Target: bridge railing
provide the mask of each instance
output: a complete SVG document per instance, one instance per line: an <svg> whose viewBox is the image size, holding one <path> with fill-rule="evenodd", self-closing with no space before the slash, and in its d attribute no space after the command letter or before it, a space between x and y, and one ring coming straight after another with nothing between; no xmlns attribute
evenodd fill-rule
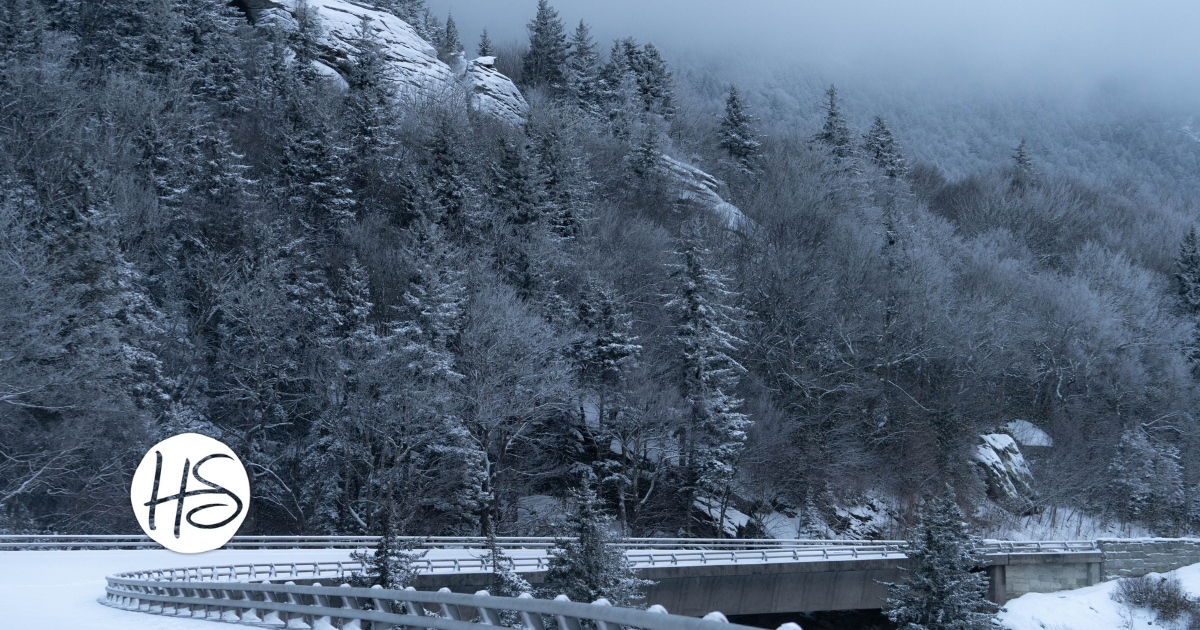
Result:
<svg viewBox="0 0 1200 630"><path fill-rule="evenodd" d="M109 576L106 591L106 603L114 607L164 615L196 617L218 621L271 624L283 623L287 628L306 626L315 630L365 630L368 622L371 630L481 630L515 624L518 619L525 630L545 630L548 625L563 630L583 630L583 623L597 630L621 630L626 627L647 630L755 630L746 626L731 624L719 613L711 613L702 619L668 614L665 608L656 605L645 611L611 606L604 598L589 604L572 602L563 594L553 600L538 600L527 593L515 598L490 596L486 590L472 595L450 593L447 588L437 592L349 587L301 586L293 584L206 581L159 581ZM799 630L795 624L785 624L779 630Z"/></svg>
<svg viewBox="0 0 1200 630"><path fill-rule="evenodd" d="M617 543L618 547L634 549L664 549L731 550L776 547L782 548L819 546L904 545L904 541L764 539L645 538L629 538ZM158 544L145 535L0 535L0 550L27 549L91 549L158 548ZM236 536L223 547L229 549L310 548L344 548L353 549L376 546L379 536ZM398 537L402 541L410 541L424 548L452 548L475 549L488 547L489 542L485 537L447 537L443 536L417 537ZM554 548L556 539L552 537L497 537L495 543L499 548L546 549Z"/></svg>

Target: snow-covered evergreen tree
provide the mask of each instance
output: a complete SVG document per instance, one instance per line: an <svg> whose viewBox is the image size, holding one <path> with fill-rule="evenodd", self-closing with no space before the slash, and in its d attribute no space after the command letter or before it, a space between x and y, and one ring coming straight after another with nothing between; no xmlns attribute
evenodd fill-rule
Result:
<svg viewBox="0 0 1200 630"><path fill-rule="evenodd" d="M515 562L498 546L495 535L490 533L487 537L487 545L488 553L482 558L490 567L493 577L487 592L491 595L505 597L517 597L523 594L532 594L534 590L531 584L515 570ZM520 616L516 611L500 611L501 620L506 626L513 627L519 622Z"/></svg>
<svg viewBox="0 0 1200 630"><path fill-rule="evenodd" d="M476 52L477 57L484 57L495 56L494 47L488 35L487 29L485 27L481 34L479 43Z"/></svg>
<svg viewBox="0 0 1200 630"><path fill-rule="evenodd" d="M903 583L889 584L889 594L884 611L890 620L904 630L981 630L998 628L994 615L996 608L986 597L988 583L986 573L973 571L985 562L974 548L974 539L969 533L951 487L931 501L922 512L920 526L915 539L910 541L905 553L915 566L901 570L907 575Z"/></svg>
<svg viewBox="0 0 1200 630"><path fill-rule="evenodd" d="M397 539L397 533L392 519L389 515L390 510L385 510L381 525L380 541L373 552L357 551L350 553L351 559L362 563L362 570L353 574L350 579L351 584L358 587L381 586L386 589L401 590L405 587L415 584L419 571L413 563L427 554L426 550L416 551L415 541L401 541Z"/></svg>
<svg viewBox="0 0 1200 630"><path fill-rule="evenodd" d="M1110 491L1121 523L1141 522L1170 535L1183 517L1186 506L1183 481L1178 449L1168 444L1155 444L1141 427L1124 432L1109 468L1113 481Z"/></svg>
<svg viewBox="0 0 1200 630"><path fill-rule="evenodd" d="M556 10L552 8L547 0L539 0L536 17L528 24L530 36L530 45L523 62L522 83L531 86L543 86L554 92L564 90L566 78L565 73L568 51L568 44L563 24Z"/></svg>
<svg viewBox="0 0 1200 630"><path fill-rule="evenodd" d="M682 261L668 265L675 284L666 306L676 317L674 339L679 355L679 386L681 395L687 403L687 423L680 436L683 467L689 481L689 515L691 502L700 500L718 512L718 536L722 536L724 519L731 497L736 469L743 450L750 421L740 410L743 401L737 396L738 383L745 370L732 355L742 341L737 334L745 324L744 312L735 305L739 295L728 287L729 279L717 269L709 267L710 252L704 244L699 224L693 221L684 224L676 256Z"/></svg>
<svg viewBox="0 0 1200 630"><path fill-rule="evenodd" d="M566 65L566 75L567 91L581 111L595 115L599 114L600 85L600 60L596 45L591 36L589 27L581 20L571 37Z"/></svg>
<svg viewBox="0 0 1200 630"><path fill-rule="evenodd" d="M461 63L465 49L461 41L456 24L451 13L447 18L438 49L439 55L439 59L454 67Z"/></svg>
<svg viewBox="0 0 1200 630"><path fill-rule="evenodd" d="M603 598L615 607L638 607L652 581L640 579L621 548L615 546L621 537L611 531L611 518L603 514L594 490L590 486L580 491L573 491L574 506L564 533L568 538L557 539L555 548L550 551L550 560L542 591L543 597L552 598L564 593L571 601L589 603Z"/></svg>
<svg viewBox="0 0 1200 630"><path fill-rule="evenodd" d="M1178 289L1181 302L1186 311L1193 314L1200 313L1200 243L1195 226L1192 226L1181 242L1179 253L1176 258L1177 271L1175 275L1178 285Z"/></svg>
<svg viewBox="0 0 1200 630"><path fill-rule="evenodd" d="M748 173L754 170L753 161L761 145L756 131L753 126L753 119L746 110L745 104L736 85L731 85L726 102L725 114L721 120L719 128L719 146L727 152L740 171Z"/></svg>
<svg viewBox="0 0 1200 630"><path fill-rule="evenodd" d="M854 153L853 137L849 125L841 111L840 104L838 100L836 86L831 85L826 94L828 101L825 118L821 131L817 134L816 139L828 146L836 159L843 160L851 157Z"/></svg>
<svg viewBox="0 0 1200 630"><path fill-rule="evenodd" d="M866 156L890 178L894 179L903 175L907 170L906 161L893 134L881 116L876 116L873 125L863 137L863 149Z"/></svg>

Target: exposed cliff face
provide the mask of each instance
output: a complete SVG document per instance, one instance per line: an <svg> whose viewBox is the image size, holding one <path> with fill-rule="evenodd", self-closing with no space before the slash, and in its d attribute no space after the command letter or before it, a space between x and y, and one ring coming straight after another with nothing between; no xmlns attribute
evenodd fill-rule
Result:
<svg viewBox="0 0 1200 630"><path fill-rule="evenodd" d="M524 122L527 104L519 91L508 78L494 69L491 57L465 63L461 71L457 72L437 58L437 51L430 43L421 38L411 26L392 14L352 0L309 0L307 5L318 12L325 32L320 44L319 63L323 72L345 76L349 71L357 30L363 18L368 18L383 46L393 79L402 93L435 94L439 91L467 90L472 106L484 113L514 124ZM281 7L264 9L263 16L287 28L295 25L294 15L300 3L296 0L281 0Z"/></svg>
<svg viewBox="0 0 1200 630"><path fill-rule="evenodd" d="M472 105L480 111L499 119L513 121L523 121L527 110L526 102L514 84L494 67L495 57L479 57L465 64L465 78L470 87L471 93Z"/></svg>
<svg viewBox="0 0 1200 630"><path fill-rule="evenodd" d="M981 435L983 443L977 447L974 458L980 469L987 484L989 497L999 505L1017 514L1027 513L1034 507L1033 500L1037 495L1033 488L1033 477L1024 458L1012 436L1002 433Z"/></svg>
<svg viewBox="0 0 1200 630"><path fill-rule="evenodd" d="M737 207L724 200L718 192L721 182L705 171L667 156L662 155L662 167L668 177L675 185L679 199L692 202L708 210L732 229L747 227L747 219Z"/></svg>

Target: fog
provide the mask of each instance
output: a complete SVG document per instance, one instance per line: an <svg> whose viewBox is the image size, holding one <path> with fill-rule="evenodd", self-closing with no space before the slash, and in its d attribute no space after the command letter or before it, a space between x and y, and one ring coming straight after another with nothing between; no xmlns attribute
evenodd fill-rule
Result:
<svg viewBox="0 0 1200 630"><path fill-rule="evenodd" d="M558 0L552 3L570 27L583 18L601 42L629 35L658 44L675 59L687 54L706 62L722 57L747 59L762 67L811 69L834 79L887 78L930 84L967 82L1000 85L1045 85L1080 89L1117 81L1137 90L1175 98L1191 95L1200 82L1200 48L1195 35L1200 22L1200 4L1192 0L1141 1L1119 0L1018 0L975 2L956 0L853 0L849 2L761 0L608 0L602 3L579 0ZM472 47L486 25L494 41L505 42L525 37L525 25L535 12L536 0L430 0L429 6L442 17L451 10L467 44Z"/></svg>

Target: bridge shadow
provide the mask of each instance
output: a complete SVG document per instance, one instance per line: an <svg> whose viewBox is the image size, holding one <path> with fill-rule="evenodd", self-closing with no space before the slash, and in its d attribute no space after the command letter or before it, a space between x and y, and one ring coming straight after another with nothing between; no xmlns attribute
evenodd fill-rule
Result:
<svg viewBox="0 0 1200 630"><path fill-rule="evenodd" d="M727 620L733 623L773 630L788 622L797 623L804 630L896 630L897 626L886 618L882 611L877 609L867 609L865 610L819 611L799 613L770 613L764 614L730 615Z"/></svg>

